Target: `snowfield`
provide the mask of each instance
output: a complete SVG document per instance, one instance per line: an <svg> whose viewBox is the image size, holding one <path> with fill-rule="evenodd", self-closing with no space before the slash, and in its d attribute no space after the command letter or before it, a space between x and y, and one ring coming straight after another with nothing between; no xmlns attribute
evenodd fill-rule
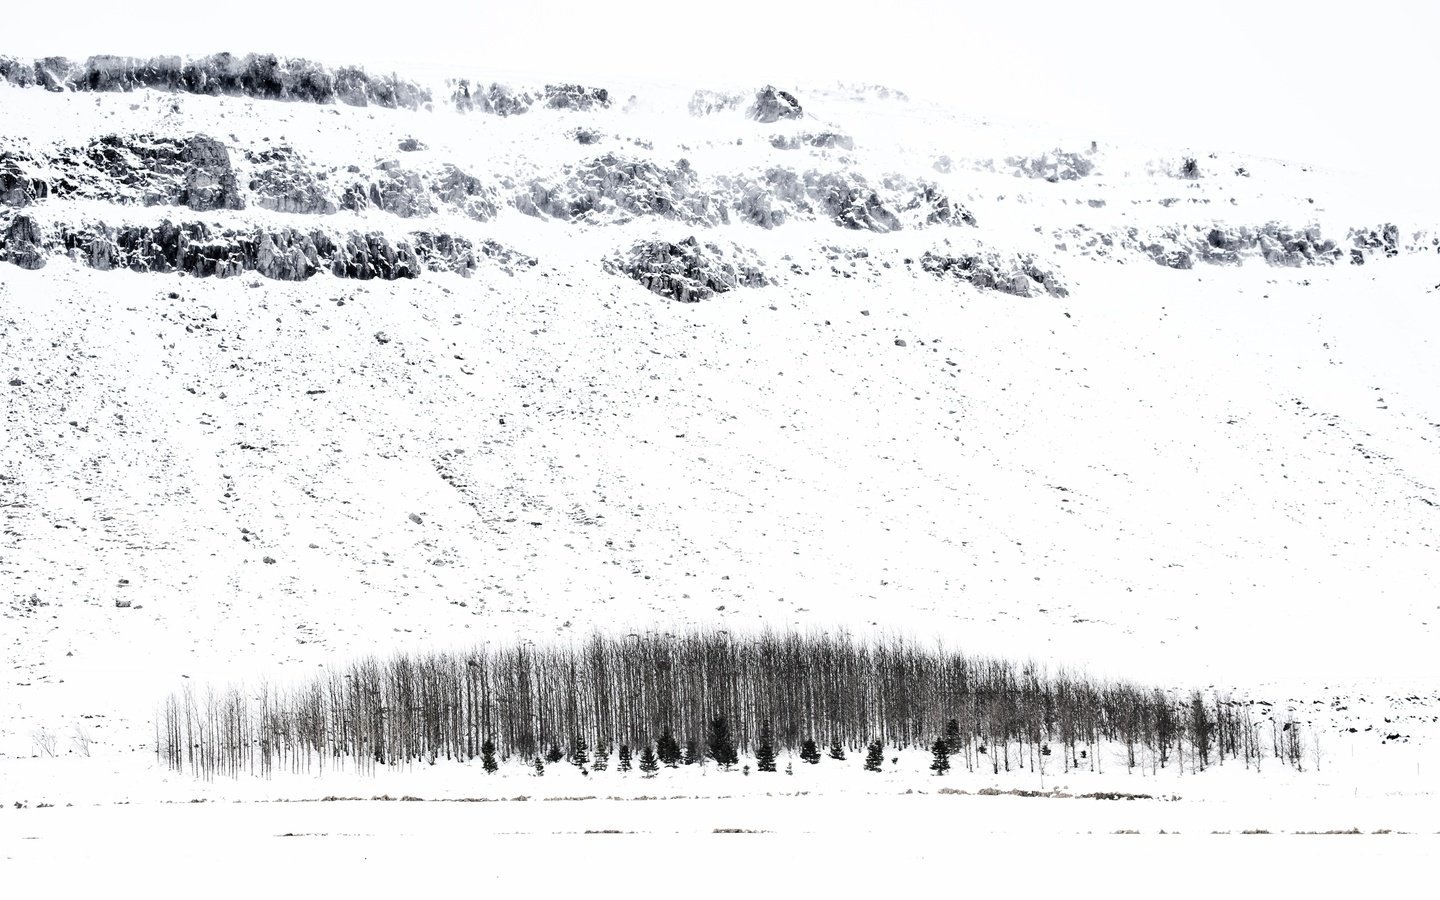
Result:
<svg viewBox="0 0 1440 900"><path fill-rule="evenodd" d="M609 107L500 116L454 109L442 82L421 110L158 92L50 91L0 82L0 175L46 180L49 195L1 194L0 343L4 438L0 475L0 854L25 877L43 878L81 842L98 868L138 881L160 850L189 872L262 853L278 868L407 854L421 870L482 840L495 879L525 877L517 835L559 835L550 876L577 887L604 830L656 836L644 849L676 877L705 860L715 828L775 832L819 853L859 852L870 830L912 864L948 856L952 839L1003 856L1007 840L1048 839L1063 866L1117 850L1088 836L1138 830L1157 864L1192 864L1152 835L1350 830L1439 834L1440 653L1440 268L1434 195L1348 173L1200 148L1149 148L983 120L876 88L790 85L804 116L765 124L744 115L760 84L737 87L740 106L692 116L693 85L609 85ZM1314 741L1301 772L1270 760L1259 775L1232 761L1200 773L1129 774L1113 755L1096 771L929 774L923 749L903 750L881 775L860 772L860 756L769 774L664 768L655 779L555 765L541 780L519 759L487 777L474 762L201 781L157 763L154 727L162 698L185 685L292 684L361 655L695 627L893 633L1173 688L1232 691L1303 719ZM60 233L199 222L212 232L377 234L397 248L421 232L505 248L459 269L391 280L340 278L325 264L303 281L94 268L91 246L62 247ZM161 201L66 154L109 134L181 140L204 134L226 146L243 208L196 209ZM767 280L683 304L650 291L613 264L638 244L694 237L756 264ZM337 208L315 214L262 208L267 148L291 147ZM1327 896L1362 855L1381 867L1421 857L1416 837L1380 834L1339 850L1294 849ZM1034 262L985 282L926 270L925 254ZM773 173L778 168L865 185L841 214ZM346 178L381 185L391 159L416 178L408 189L343 209ZM454 202L433 192L450 165L484 186ZM946 198L949 220L901 205L924 182ZM878 872L834 869L822 885L893 885ZM1222 845L1242 866L1264 862L1260 836ZM31 270L22 216L46 236ZM337 877L379 884L394 871L360 867ZM745 220L760 204L785 214L770 228ZM1100 791L1150 795L1129 801L1082 798ZM660 179L638 188L621 161Z"/></svg>

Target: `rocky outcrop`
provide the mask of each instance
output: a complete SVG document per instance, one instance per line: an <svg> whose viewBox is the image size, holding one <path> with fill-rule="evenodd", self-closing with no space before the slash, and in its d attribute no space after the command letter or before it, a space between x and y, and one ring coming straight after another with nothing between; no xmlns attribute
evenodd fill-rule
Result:
<svg viewBox="0 0 1440 900"><path fill-rule="evenodd" d="M45 266L44 241L44 234L39 225L28 216L20 215L14 218L6 229L0 244L0 258L5 260L23 269L37 270Z"/></svg>
<svg viewBox="0 0 1440 900"><path fill-rule="evenodd" d="M75 61L59 57L30 61L0 57L0 77L16 86L39 86L54 90L109 92L148 88L190 94L236 96L328 104L418 109L432 100L426 89L392 75L372 75L353 65L331 69L306 59L278 57L272 54L249 54L242 57L222 53L188 60L177 56L159 56L146 59L106 55Z"/></svg>
<svg viewBox="0 0 1440 900"><path fill-rule="evenodd" d="M227 147L204 134L181 139L142 135L106 135L81 148L64 148L52 159L43 161L53 174L48 182L31 177L24 192L16 199L33 200L45 197L98 199L121 204L185 206L197 211L245 208ZM8 203L14 191L4 192Z"/></svg>
<svg viewBox="0 0 1440 900"><path fill-rule="evenodd" d="M45 199L49 194L49 186L45 180L32 174L36 166L34 160L27 156L17 152L3 151L0 155L0 206L22 207Z"/></svg>
<svg viewBox="0 0 1440 900"><path fill-rule="evenodd" d="M587 163L567 169L562 180L554 183L534 182L515 201L516 208L528 215L594 223L620 223L641 216L655 216L687 223L712 225L729 221L725 206L712 195L701 190L697 175L686 160L681 160L671 169L646 160L635 160L607 154Z"/></svg>
<svg viewBox="0 0 1440 900"><path fill-rule="evenodd" d="M154 226L56 225L48 236L27 216L16 216L5 232L0 258L25 268L41 268L50 253L65 253L78 263L100 270L127 269L138 272L184 273L197 277L231 277L251 271L281 281L303 281L324 270L343 278L391 280L416 277L425 271L448 272L467 276L477 269L481 258L492 260L506 271L537 264L535 260L489 240L477 247L465 238L419 231L397 241L377 232L335 235L320 229L227 229L200 222L176 223L166 221Z"/></svg>
<svg viewBox="0 0 1440 900"><path fill-rule="evenodd" d="M544 104L547 108L582 111L610 108L611 102L608 91L603 88L596 88L573 84L545 85L544 92Z"/></svg>
<svg viewBox="0 0 1440 900"><path fill-rule="evenodd" d="M430 186L433 193L441 202L456 207L468 217L477 221L489 221L497 214L500 201L497 191L477 178L466 173L455 166L447 164Z"/></svg>
<svg viewBox="0 0 1440 900"><path fill-rule="evenodd" d="M432 214L435 210L429 191L421 178L416 173L403 169L395 159L378 163L369 182L356 182L345 190L340 198L341 209L356 211L374 208L405 218L410 218Z"/></svg>
<svg viewBox="0 0 1440 900"><path fill-rule="evenodd" d="M276 147L258 152L247 152L244 159L256 169L248 184L257 206L279 212L309 215L331 215L339 210L338 202L326 184L329 176L324 171L312 171L304 158L289 147Z"/></svg>
<svg viewBox="0 0 1440 900"><path fill-rule="evenodd" d="M952 277L969 283L978 289L991 290L1022 297L1030 297L1045 294L1055 297L1068 297L1068 290L1056 271L1041 268L1032 256L1024 254L1006 258L996 253L974 253L955 255L937 252L926 252L918 262L921 270L939 277Z"/></svg>
<svg viewBox="0 0 1440 900"><path fill-rule="evenodd" d="M1398 226L1392 223L1387 223L1377 229L1350 229L1347 237L1351 244L1350 259L1352 264L1363 265L1368 254L1380 252L1387 257L1396 257L1400 251L1400 234Z"/></svg>
<svg viewBox="0 0 1440 900"><path fill-rule="evenodd" d="M607 89L574 84L547 84L539 91L519 89L493 82L488 87L480 84L473 85L468 79L449 81L450 101L460 112L481 112L503 117L525 114L538 105L546 109L585 111L610 108L612 100Z"/></svg>
<svg viewBox="0 0 1440 900"><path fill-rule="evenodd" d="M1189 229L1164 229L1148 237L1131 228L1127 234L1131 242L1158 264L1177 269L1190 269L1197 263L1224 265L1239 265L1247 258L1260 257L1269 265L1294 267L1334 263L1345 255L1334 241L1324 238L1318 227L1294 229L1272 222L1261 226L1240 226L1218 225L1209 227L1195 226Z"/></svg>
<svg viewBox="0 0 1440 900"><path fill-rule="evenodd" d="M852 138L846 135L832 132L823 132L818 134L804 133L790 136L776 135L771 138L770 142L772 147L783 150L792 150L807 146L819 149L837 149L849 151L854 151L854 142Z"/></svg>
<svg viewBox="0 0 1440 900"><path fill-rule="evenodd" d="M793 94L776 88L772 85L767 85L756 93L754 102L748 111L748 116L760 123L772 123L786 119L797 119L803 117L803 108L797 99Z"/></svg>
<svg viewBox="0 0 1440 900"><path fill-rule="evenodd" d="M910 213L919 219L918 225L976 225L976 219L970 211L947 196L938 185L923 180L913 184L899 176L891 176L884 180L885 187L908 199L901 208L903 212Z"/></svg>
<svg viewBox="0 0 1440 900"><path fill-rule="evenodd" d="M742 287L763 286L769 282L753 260L752 255L733 247L728 255L719 245L712 243L703 244L692 235L677 243L662 241L647 241L636 244L623 254L604 261L606 269L632 278L654 293L681 302L696 302Z"/></svg>
<svg viewBox="0 0 1440 900"><path fill-rule="evenodd" d="M1012 156L1006 159L1005 163L1012 173L1018 176L1036 179L1043 179L1052 183L1077 180L1089 176L1094 170L1094 161L1086 154L1058 150L1035 157Z"/></svg>
<svg viewBox="0 0 1440 900"><path fill-rule="evenodd" d="M531 93L513 89L509 86L493 83L488 86L477 84L472 88L470 80L462 79L451 83L451 101L457 110L463 112L477 111L503 117L524 114L530 111L537 98Z"/></svg>

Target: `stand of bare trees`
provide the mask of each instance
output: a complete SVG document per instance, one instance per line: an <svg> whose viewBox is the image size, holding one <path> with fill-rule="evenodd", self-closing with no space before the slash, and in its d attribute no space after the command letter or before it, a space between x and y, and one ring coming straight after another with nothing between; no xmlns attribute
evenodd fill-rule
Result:
<svg viewBox="0 0 1440 900"><path fill-rule="evenodd" d="M1062 670L1051 675L1035 663L974 656L897 637L857 639L847 634L762 634L743 638L715 630L681 634L595 635L581 644L543 646L526 643L461 652L362 659L295 688L184 690L165 699L156 720L156 754L172 768L203 776L322 771L327 766L373 767L474 759L486 753L533 759L552 747L648 747L663 738L694 747L703 760L716 718L723 718L735 750L752 754L766 733L774 750L797 751L805 742L857 750L877 741L886 746L930 748L939 736L968 769L1102 770L1108 750L1130 770L1158 772L1174 765L1197 772L1230 759L1260 768L1263 742L1253 703L1109 682ZM1301 759L1299 724L1275 731L1271 755L1298 767Z"/></svg>

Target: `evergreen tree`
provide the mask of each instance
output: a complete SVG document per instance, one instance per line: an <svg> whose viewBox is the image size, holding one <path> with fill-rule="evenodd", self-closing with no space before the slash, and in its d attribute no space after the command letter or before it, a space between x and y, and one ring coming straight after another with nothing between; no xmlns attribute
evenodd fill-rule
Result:
<svg viewBox="0 0 1440 900"><path fill-rule="evenodd" d="M692 738L687 740L683 758L683 764L688 766L695 764L700 761L696 740Z"/></svg>
<svg viewBox="0 0 1440 900"><path fill-rule="evenodd" d="M653 777L658 770L659 766L655 753L651 746L647 743L642 751L639 764L639 768L646 777Z"/></svg>
<svg viewBox="0 0 1440 900"><path fill-rule="evenodd" d="M660 762L667 766L674 767L680 763L681 753L679 745L667 727L656 743L657 756Z"/></svg>
<svg viewBox="0 0 1440 900"><path fill-rule="evenodd" d="M556 744L551 744L549 751L545 755L546 762L555 763L559 762L565 757L563 752Z"/></svg>
<svg viewBox="0 0 1440 900"><path fill-rule="evenodd" d="M592 767L596 771L604 771L608 768L609 747L606 743L602 742L597 747L594 757Z"/></svg>
<svg viewBox="0 0 1440 900"><path fill-rule="evenodd" d="M738 756L732 740L729 723L723 715L718 715L710 721L707 737L707 754L725 769L738 763Z"/></svg>
<svg viewBox="0 0 1440 900"><path fill-rule="evenodd" d="M776 772L776 755L772 744L770 730L767 724L761 731L760 742L756 752L756 769L760 772Z"/></svg>
<svg viewBox="0 0 1440 900"><path fill-rule="evenodd" d="M953 755L959 752L962 745L961 734L958 719L952 718L945 725L944 741L946 745L948 755Z"/></svg>
<svg viewBox="0 0 1440 900"><path fill-rule="evenodd" d="M482 764L485 772L493 774L498 769L498 765L495 754L496 750L493 740L487 739L483 742L481 750L482 756Z"/></svg>
<svg viewBox="0 0 1440 900"><path fill-rule="evenodd" d="M534 761L534 767L536 776L544 777L545 771L544 759L540 756L537 755Z"/></svg>
<svg viewBox="0 0 1440 900"><path fill-rule="evenodd" d="M932 748L933 760L929 768L937 775L943 776L950 768L949 756L951 752L950 747L945 738L937 738Z"/></svg>
<svg viewBox="0 0 1440 900"><path fill-rule="evenodd" d="M617 770L622 773L630 771L632 767L631 764L632 759L631 750L628 745L621 745L618 752L618 761Z"/></svg>
<svg viewBox="0 0 1440 900"><path fill-rule="evenodd" d="M807 739L802 743L802 747L799 755L803 762L811 764L818 764L821 758L821 755L814 740L812 739Z"/></svg>
<svg viewBox="0 0 1440 900"><path fill-rule="evenodd" d="M883 763L883 752L884 748L881 741L877 740L869 745L863 768L867 771L879 772Z"/></svg>
<svg viewBox="0 0 1440 900"><path fill-rule="evenodd" d="M828 752L829 757L834 760L838 760L842 761L846 759L846 754L844 749L838 740L833 742Z"/></svg>
<svg viewBox="0 0 1440 900"><path fill-rule="evenodd" d="M582 768L589 763L589 756L588 747L583 738L577 735L572 739L571 750L571 762L578 767Z"/></svg>

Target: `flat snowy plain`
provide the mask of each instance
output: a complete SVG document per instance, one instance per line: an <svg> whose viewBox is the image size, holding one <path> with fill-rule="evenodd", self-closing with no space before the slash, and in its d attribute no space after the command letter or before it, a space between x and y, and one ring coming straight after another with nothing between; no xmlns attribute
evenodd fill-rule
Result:
<svg viewBox="0 0 1440 900"><path fill-rule="evenodd" d="M1286 882L1357 891L1423 860L1439 832L1437 527L1440 523L1440 265L1433 246L1359 266L1164 268L1139 255L1083 255L1076 227L1113 232L1191 221L1347 228L1393 221L1420 248L1435 231L1433 196L1297 163L1128 146L1101 148L1095 177L1054 184L989 170L1006 156L1088 146L1092 136L987 124L913 102L799 87L811 128L843 128L857 149L789 164L929 176L976 214L978 228L857 234L822 221L700 230L753 249L777 284L675 305L602 268L598 260L641 237L681 238L697 230L655 218L595 225L540 221L508 208L484 224L438 214L425 225L509 245L540 259L536 268L380 284L317 276L302 284L93 271L59 256L34 273L0 264L0 354L5 392L0 715L0 842L5 884L65 884L78 856L109 882L193 876L216 894L242 890L216 874L259 859L297 884L404 887L459 858L485 880L577 887L622 856L678 883L711 865L730 827L787 837L739 836L758 869L808 853L854 860L883 855L896 866L802 866L818 885L848 890L938 882L918 863L969 866L964 882L1007 884L1016 866L1097 872L1120 865L1259 867L1279 852ZM1231 762L1201 774L1128 775L1115 758L1100 773L928 773L920 750L878 776L859 772L859 757L769 776L703 769L582 776L562 765L538 780L517 760L490 778L473 765L200 782L157 765L152 737L157 704L184 684L291 683L362 654L694 626L902 631L966 648L1175 687L1232 690L1297 712L1319 748L1299 773L1270 760L1260 775ZM0 86L6 146L76 145L108 132L220 136L234 156L285 139L320 166L370 165L411 135L429 146L406 165L457 161L488 177L524 179L613 148L711 173L755 171L782 156L744 116L688 117L685 89L634 85L635 103L596 113L535 112L517 119L154 94L59 94ZM927 248L968 243L1045 253L1072 290L1065 299L985 293L905 266ZM73 203L35 207L48 220L158 221L175 210ZM983 789L1150 794L1134 801L976 794ZM288 224L299 218L252 208L213 216L224 224ZM418 224L371 211L344 226L404 233ZM1175 179L1173 165L1193 153L1208 171L1196 182ZM567 133L582 125L604 133L605 147L579 147ZM443 457L472 489L461 493L434 474ZM1356 829L1367 837L1245 836ZM1171 845L1159 832L1233 837ZM42 728L57 738L53 759L36 742Z"/></svg>

